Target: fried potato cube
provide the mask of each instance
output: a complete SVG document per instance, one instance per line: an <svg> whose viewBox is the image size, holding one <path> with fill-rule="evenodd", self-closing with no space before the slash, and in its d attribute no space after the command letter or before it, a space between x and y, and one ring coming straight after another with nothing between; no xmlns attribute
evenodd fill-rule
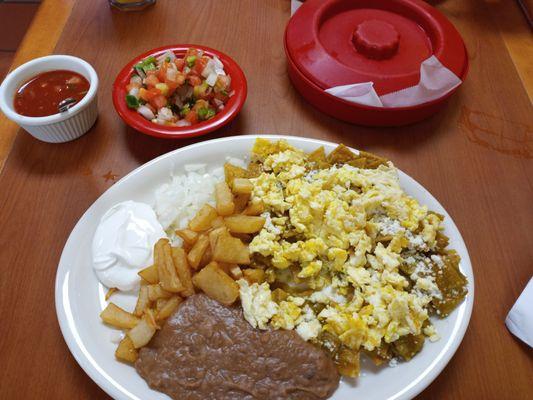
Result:
<svg viewBox="0 0 533 400"><path fill-rule="evenodd" d="M198 269L202 260L203 255L209 246L209 240L208 236L204 234L200 236L195 244L189 252L187 256L188 261L190 266L194 269Z"/></svg>
<svg viewBox="0 0 533 400"><path fill-rule="evenodd" d="M180 230L175 230L176 235L180 237L183 241L183 242L188 244L190 245L194 245L194 244L198 238L199 234L196 232L192 230L188 229L184 229Z"/></svg>
<svg viewBox="0 0 533 400"><path fill-rule="evenodd" d="M147 282L151 284L154 284L159 282L159 276L157 268L155 264L142 270L138 272L138 275L142 278Z"/></svg>
<svg viewBox="0 0 533 400"><path fill-rule="evenodd" d="M251 196L250 194L236 194L234 198L235 210L233 212L237 214L242 212L246 209Z"/></svg>
<svg viewBox="0 0 533 400"><path fill-rule="evenodd" d="M247 178L249 174L247 170L229 163L225 163L224 166L225 180L229 187L231 188L232 185L235 178Z"/></svg>
<svg viewBox="0 0 533 400"><path fill-rule="evenodd" d="M253 190L253 185L251 181L249 179L245 178L235 178L233 182L232 189L233 193L238 194L251 194Z"/></svg>
<svg viewBox="0 0 533 400"><path fill-rule="evenodd" d="M254 283L258 283L260 284L264 282L265 280L265 271L261 269L257 268L255 269L244 269L243 271L244 279L247 280L250 285Z"/></svg>
<svg viewBox="0 0 533 400"><path fill-rule="evenodd" d="M238 269L238 265L233 263L231 263L217 262L218 265L225 273L230 274L230 272L233 268L237 267Z"/></svg>
<svg viewBox="0 0 533 400"><path fill-rule="evenodd" d="M221 216L227 216L233 214L235 206L233 199L233 195L227 183L225 182L220 182L215 185L215 191L216 209L217 213Z"/></svg>
<svg viewBox="0 0 533 400"><path fill-rule="evenodd" d="M138 356L138 352L130 338L126 335L121 341L118 346L115 352L115 357L119 360L124 361L129 363L133 363L137 360Z"/></svg>
<svg viewBox="0 0 533 400"><path fill-rule="evenodd" d="M147 317L146 313L145 316L137 325L127 332L127 335L131 340L135 349L137 349L142 347L149 343L149 342L155 333L157 328L153 320L153 318L149 313Z"/></svg>
<svg viewBox="0 0 533 400"><path fill-rule="evenodd" d="M101 319L106 323L117 328L124 329L129 329L134 327L139 323L139 319L131 313L130 313L119 307L113 303L109 303L107 306L100 314Z"/></svg>
<svg viewBox="0 0 533 400"><path fill-rule="evenodd" d="M266 221L264 217L255 216L239 215L232 215L234 216L225 217L224 220L225 225L227 226L230 232L235 233L242 233L249 234L259 232L263 227Z"/></svg>
<svg viewBox="0 0 533 400"><path fill-rule="evenodd" d="M193 287L191 272L188 263L187 256L185 252L182 248L172 248L172 257L174 264L175 268L184 288L179 294L188 297L194 294L194 285Z"/></svg>
<svg viewBox="0 0 533 400"><path fill-rule="evenodd" d="M191 220L188 225L189 229L194 230L192 231L199 232L204 231L210 228L213 220L218 216L217 211L213 207L206 203L197 213Z"/></svg>
<svg viewBox="0 0 533 400"><path fill-rule="evenodd" d="M211 249L210 245L208 245L201 259L197 269L201 269L202 268L211 262L213 257L212 258L213 253Z"/></svg>
<svg viewBox="0 0 533 400"><path fill-rule="evenodd" d="M141 286L137 300L136 307L135 305L134 315L138 317L141 317L146 309L150 307L150 303L149 292L148 286Z"/></svg>
<svg viewBox="0 0 533 400"><path fill-rule="evenodd" d="M193 284L200 289L210 297L219 302L226 305L232 305L239 296L239 287L237 283L220 268L216 262L211 262L199 272L193 276Z"/></svg>
<svg viewBox="0 0 533 400"><path fill-rule="evenodd" d="M252 216L257 216L263 213L265 209L264 205L262 201L258 201L260 202L254 202L248 205L242 212L242 214Z"/></svg>
<svg viewBox="0 0 533 400"><path fill-rule="evenodd" d="M226 226L224 224L224 218L221 216L219 216L213 220L211 226L211 228L215 229Z"/></svg>
<svg viewBox="0 0 533 400"><path fill-rule="evenodd" d="M174 293L177 293L183 290L184 288L179 278L173 262L170 244L167 239L160 239L156 244L155 254L154 255L154 263L158 266L159 282L162 288L166 291Z"/></svg>
<svg viewBox="0 0 533 400"><path fill-rule="evenodd" d="M216 246L216 243L220 235L224 235L222 234L228 235L228 231L226 227L225 226L212 230L209 234L208 238L209 236L210 247L213 252Z"/></svg>
<svg viewBox="0 0 533 400"><path fill-rule="evenodd" d="M253 235L251 234L239 233L232 232L231 235L232 236L239 239L244 243L247 244L251 242L253 238Z"/></svg>
<svg viewBox="0 0 533 400"><path fill-rule="evenodd" d="M235 264L234 265L229 271L229 275L236 280L243 278L243 272L239 266Z"/></svg>
<svg viewBox="0 0 533 400"><path fill-rule="evenodd" d="M163 308L168 300L169 299L165 299L161 298L156 301L155 308L156 314Z"/></svg>
<svg viewBox="0 0 533 400"><path fill-rule="evenodd" d="M250 258L248 246L243 243L240 239L227 235L220 235L217 241L213 254L214 261L230 263L242 264L246 265L250 264Z"/></svg>
<svg viewBox="0 0 533 400"><path fill-rule="evenodd" d="M162 298L166 299L172 297L172 293L164 290L159 284L154 284L152 285L148 285L146 286L148 290L148 297L150 301L155 301Z"/></svg>
<svg viewBox="0 0 533 400"><path fill-rule="evenodd" d="M157 313L156 318L157 321L165 320L166 319L176 310L183 300L182 298L178 296L174 296L166 301L166 302L162 307Z"/></svg>

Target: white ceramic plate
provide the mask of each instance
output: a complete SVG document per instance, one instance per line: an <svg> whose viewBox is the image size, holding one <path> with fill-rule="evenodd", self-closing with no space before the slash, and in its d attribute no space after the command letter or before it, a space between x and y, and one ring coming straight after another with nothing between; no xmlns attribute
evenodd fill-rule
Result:
<svg viewBox="0 0 533 400"><path fill-rule="evenodd" d="M184 164L203 162L211 167L222 166L227 156L246 158L257 136L238 136L202 142L171 152L151 161L135 170L111 187L86 211L73 230L64 248L57 272L55 294L57 315L64 338L76 360L89 376L114 399L169 399L166 395L151 390L133 368L114 359L115 345L110 339L116 331L106 326L100 321L99 314L105 307L105 289L98 281L91 266L91 241L97 225L104 212L119 201L132 200L152 203L155 188L170 179L171 173L182 173ZM400 182L405 191L433 210L445 215L445 232L450 238L450 246L458 251L462 259L461 270L469 279L469 293L465 301L446 319L433 321L442 339L432 344L428 341L421 352L408 363L401 363L393 368L388 366L377 368L364 359L361 377L354 381L343 380L332 398L336 400L360 399L371 400L409 399L417 395L431 383L447 364L461 342L468 325L472 310L474 291L474 278L468 253L459 231L449 215L434 197L412 178L400 171ZM308 152L323 144L329 153L337 144L304 138L260 135L272 139L285 138L293 145ZM134 295L113 295L113 301L132 310L135 303Z"/></svg>

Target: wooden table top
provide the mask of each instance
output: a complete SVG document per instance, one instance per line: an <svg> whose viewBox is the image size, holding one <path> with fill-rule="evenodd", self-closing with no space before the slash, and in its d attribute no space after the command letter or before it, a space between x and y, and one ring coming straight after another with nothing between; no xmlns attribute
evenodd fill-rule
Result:
<svg viewBox="0 0 533 400"><path fill-rule="evenodd" d="M444 110L428 120L412 126L390 129L370 129L339 122L311 108L295 91L288 80L282 38L290 10L289 0L238 1L195 0L163 1L141 13L130 14L110 11L106 1L45 0L14 64L51 52L76 55L92 63L100 77L98 122L89 133L74 142L59 145L40 142L0 118L0 160L8 158L0 175L0 306L0 399L56 398L99 399L107 396L82 370L70 354L59 329L54 308L54 279L61 251L75 223L96 198L128 172L159 155L200 140L249 133L278 133L319 138L382 154L426 187L452 215L468 246L476 278L475 305L470 325L461 347L441 375L418 398L423 399L533 399L532 370L532 350L509 333L504 326L505 316L533 273L533 111L528 93L532 88L530 33L514 2L473 0L434 1L437 7L448 16L462 34L470 52L471 70L466 82ZM158 45L180 43L201 43L230 54L242 67L249 81L249 97L240 115L224 129L197 140L169 141L146 137L126 127L115 112L110 98L112 81L123 65L136 55Z"/></svg>

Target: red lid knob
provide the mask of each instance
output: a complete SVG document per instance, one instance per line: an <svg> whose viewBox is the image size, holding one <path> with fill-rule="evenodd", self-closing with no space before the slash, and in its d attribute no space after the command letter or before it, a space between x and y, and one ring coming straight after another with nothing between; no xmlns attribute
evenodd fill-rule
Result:
<svg viewBox="0 0 533 400"><path fill-rule="evenodd" d="M391 58L397 52L399 45L399 34L395 28L390 24L386 22L378 20L367 20L358 25L353 34L352 40L358 52L368 58L380 60Z"/></svg>

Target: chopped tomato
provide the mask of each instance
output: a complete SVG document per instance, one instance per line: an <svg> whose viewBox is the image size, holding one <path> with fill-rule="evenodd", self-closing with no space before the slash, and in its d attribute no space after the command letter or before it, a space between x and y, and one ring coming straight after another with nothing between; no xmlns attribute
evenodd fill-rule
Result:
<svg viewBox="0 0 533 400"><path fill-rule="evenodd" d="M168 80L167 79L166 83L168 87L168 92L167 96L171 96L178 87L181 86L181 85L176 82Z"/></svg>
<svg viewBox="0 0 533 400"><path fill-rule="evenodd" d="M161 108L166 106L168 102L166 97L160 94L154 97L150 100L150 104L158 110Z"/></svg>
<svg viewBox="0 0 533 400"><path fill-rule="evenodd" d="M193 71L197 73L199 75L201 75L207 63L207 62L203 57L198 59L197 59L193 68Z"/></svg>
<svg viewBox="0 0 533 400"><path fill-rule="evenodd" d="M166 79L166 75L168 67L168 63L164 62L159 69L157 76L160 82L164 82Z"/></svg>
<svg viewBox="0 0 533 400"><path fill-rule="evenodd" d="M143 100L147 102L151 101L153 98L161 94L161 93L158 89L154 88L148 90L144 88L140 88L139 91L139 97Z"/></svg>
<svg viewBox="0 0 533 400"><path fill-rule="evenodd" d="M185 120L191 123L192 124L194 124L198 122L198 116L196 112L191 110L192 111L189 111L185 117Z"/></svg>
<svg viewBox="0 0 533 400"><path fill-rule="evenodd" d="M145 84L149 89L155 87L156 84L160 83L159 79L154 75L149 75L145 78L144 82Z"/></svg>
<svg viewBox="0 0 533 400"><path fill-rule="evenodd" d="M229 98L227 93L224 91L223 91L216 93L215 91L214 95L214 99L215 98L225 103L228 99Z"/></svg>
<svg viewBox="0 0 533 400"><path fill-rule="evenodd" d="M200 85L202 82L201 78L197 76L193 75L190 75L188 78L189 84L194 87Z"/></svg>
<svg viewBox="0 0 533 400"><path fill-rule="evenodd" d="M185 64L185 60L182 58L176 58L174 61L175 64L179 72L183 71Z"/></svg>

